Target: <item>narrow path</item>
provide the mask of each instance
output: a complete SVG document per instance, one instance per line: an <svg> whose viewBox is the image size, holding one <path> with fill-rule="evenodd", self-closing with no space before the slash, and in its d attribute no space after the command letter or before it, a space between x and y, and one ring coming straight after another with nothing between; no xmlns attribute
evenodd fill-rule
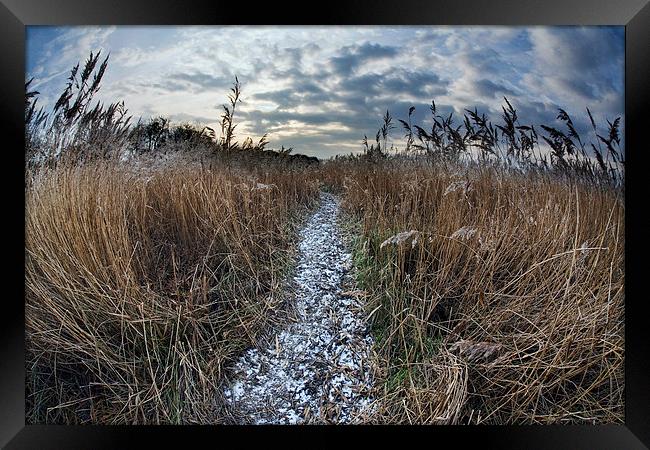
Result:
<svg viewBox="0 0 650 450"><path fill-rule="evenodd" d="M247 350L234 366L235 380L223 393L242 423L266 424L332 423L352 423L358 421L371 402L368 392L371 386L370 351L372 340L367 331L359 300L342 292L342 284L350 282L351 255L344 243L338 221L339 199L330 194L322 192L320 207L308 221L300 234L300 256L293 281L295 285L295 306L298 320L276 335L268 346Z"/></svg>

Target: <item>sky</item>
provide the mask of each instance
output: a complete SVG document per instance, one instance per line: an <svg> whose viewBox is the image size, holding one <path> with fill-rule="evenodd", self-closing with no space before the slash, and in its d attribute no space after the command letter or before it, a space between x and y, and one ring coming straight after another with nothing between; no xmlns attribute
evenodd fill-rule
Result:
<svg viewBox="0 0 650 450"><path fill-rule="evenodd" d="M97 99L107 102L123 100L133 119L163 116L170 120L211 126L217 131L223 106L236 75L242 84L242 100L235 115L236 136L240 142L248 135L256 139L268 132L269 148L294 147L294 152L326 158L336 155L362 152L362 136L374 137L387 108L395 118L406 118L410 106L415 106L412 122L428 129L431 125L429 106L433 99L443 115L453 111L459 123L465 108L475 109L499 123L504 95L516 109L523 124L562 126L556 119L559 107L569 112L580 134L593 139L585 107L589 108L604 132L605 120L624 116L624 27L563 27L339 26L152 26L68 27L28 26L26 36L26 79L34 78L32 86L40 92L39 103L50 109L64 88L71 68L97 50L111 57ZM400 145L403 131L399 129L393 131L395 145Z"/></svg>

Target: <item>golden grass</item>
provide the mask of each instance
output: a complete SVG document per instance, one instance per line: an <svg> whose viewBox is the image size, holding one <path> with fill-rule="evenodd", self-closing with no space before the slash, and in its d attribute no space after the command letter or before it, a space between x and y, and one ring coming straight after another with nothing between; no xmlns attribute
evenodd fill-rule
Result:
<svg viewBox="0 0 650 450"><path fill-rule="evenodd" d="M212 170L191 165L135 171L110 162L29 171L26 189L26 307L28 423L219 423L231 421L218 395L228 366L282 311L281 284L288 268L297 220L317 196L319 186L339 192L358 235L353 253L357 279L366 301L379 359L376 388L379 404L370 422L443 424L474 423L621 423L623 419L624 305L624 205L619 191L563 181L541 173L526 176L487 167L462 168L458 165L389 158L381 163L341 159L316 168L288 169L216 165ZM381 245L393 235L414 230L403 238Z"/></svg>
<svg viewBox="0 0 650 450"><path fill-rule="evenodd" d="M560 181L539 174L526 177L485 168L431 167L424 163L392 161L381 164L337 163L325 169L327 180L341 186L347 210L358 223L360 236L354 253L359 283L365 289L382 370L377 395L383 400L374 421L396 423L508 423L623 422L624 304L624 205L619 193ZM416 243L380 246L390 236L415 229Z"/></svg>
<svg viewBox="0 0 650 450"><path fill-rule="evenodd" d="M318 188L306 171L291 170L233 174L223 169L210 170L194 167L157 169L142 173L110 163L63 167L28 173L26 192L26 307L28 422L99 423L215 423L226 419L215 396L225 367L238 352L247 347L272 316L280 301L279 288L292 246L294 227L301 210L314 200Z"/></svg>

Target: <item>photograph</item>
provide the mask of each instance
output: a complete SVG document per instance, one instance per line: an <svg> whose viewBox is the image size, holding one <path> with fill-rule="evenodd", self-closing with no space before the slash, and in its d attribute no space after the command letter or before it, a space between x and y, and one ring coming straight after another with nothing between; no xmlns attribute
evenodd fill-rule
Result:
<svg viewBox="0 0 650 450"><path fill-rule="evenodd" d="M25 424L406 424L419 425L624 424L625 414L625 28L621 26L27 26L25 30Z"/></svg>

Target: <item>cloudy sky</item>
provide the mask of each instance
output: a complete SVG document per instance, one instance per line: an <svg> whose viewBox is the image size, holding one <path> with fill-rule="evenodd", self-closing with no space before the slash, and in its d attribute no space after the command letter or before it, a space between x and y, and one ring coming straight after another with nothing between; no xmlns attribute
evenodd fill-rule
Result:
<svg viewBox="0 0 650 450"><path fill-rule="evenodd" d="M259 137L267 131L272 148L294 147L295 152L324 157L361 151L362 135L374 136L386 108L397 118L405 118L409 107L415 105L414 122L430 128L429 107L433 98L442 113L462 114L465 108L476 108L498 122L504 95L512 103L524 123L556 125L557 107L566 109L584 134L589 131L585 107L589 107L599 124L624 114L624 27L392 27L382 26L330 27L236 27L232 26L168 27L155 26L81 27L53 27L31 26L27 28L27 78L35 77L33 84L41 93L40 102L51 107L65 86L70 69L96 50L111 54L99 98L106 101L124 100L133 118L163 115L174 121L211 125L215 130L235 74L242 83L242 101L236 116L238 137ZM396 145L402 132L395 130Z"/></svg>

